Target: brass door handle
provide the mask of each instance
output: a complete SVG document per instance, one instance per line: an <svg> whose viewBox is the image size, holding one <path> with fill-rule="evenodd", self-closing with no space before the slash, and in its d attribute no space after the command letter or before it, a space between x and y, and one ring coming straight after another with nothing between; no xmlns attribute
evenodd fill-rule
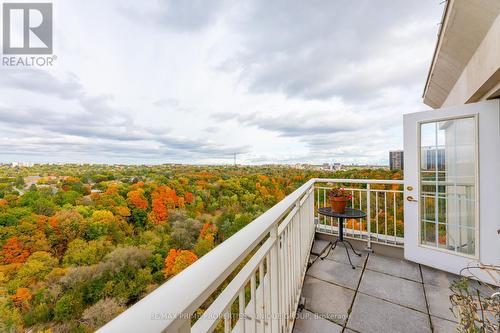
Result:
<svg viewBox="0 0 500 333"><path fill-rule="evenodd" d="M419 202L412 197L412 196L407 196L407 200L410 202Z"/></svg>

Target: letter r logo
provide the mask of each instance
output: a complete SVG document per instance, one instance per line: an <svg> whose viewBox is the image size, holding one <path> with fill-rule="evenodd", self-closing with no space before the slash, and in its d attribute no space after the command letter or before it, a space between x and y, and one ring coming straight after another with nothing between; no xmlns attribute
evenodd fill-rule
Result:
<svg viewBox="0 0 500 333"><path fill-rule="evenodd" d="M3 54L51 54L53 51L53 20L52 3L3 3Z"/></svg>

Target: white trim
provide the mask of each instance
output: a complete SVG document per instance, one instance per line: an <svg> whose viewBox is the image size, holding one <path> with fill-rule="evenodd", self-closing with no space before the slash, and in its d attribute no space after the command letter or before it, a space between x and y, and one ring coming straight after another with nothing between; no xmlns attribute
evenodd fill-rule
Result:
<svg viewBox="0 0 500 333"><path fill-rule="evenodd" d="M422 120L416 122L416 131L417 135L416 144L417 161L418 183L417 187L418 209L418 214L417 218L418 224L418 229L417 246L420 247L435 250L449 254L472 259L479 260L480 256L480 234L479 230L480 226L479 219L480 204L479 199L479 172L480 168L479 161L479 112L474 113L438 118ZM422 227L421 206L423 203L421 200L421 184L422 184L420 168L421 168L421 126L424 124L428 124L461 119L466 119L469 118L473 118L475 123L474 133L475 137L475 153L476 157L475 170L475 183L474 185L475 191L474 195L475 199L475 216L474 214L475 242L474 255L466 254L438 247L439 241L440 240L436 239L436 246L428 245L422 243L421 234ZM438 228L438 222L436 222L436 228ZM436 165L438 163L436 157Z"/></svg>
<svg viewBox="0 0 500 333"><path fill-rule="evenodd" d="M416 151L420 140L417 141L417 122L433 121L473 115L478 114L477 120L478 124L476 134L478 138L476 144L478 148L477 155L477 196L478 208L476 212L479 225L476 229L479 248L475 254L475 258L433 247L420 246L418 238L420 237L419 222L421 212L416 202L405 201L405 244L404 251L406 259L444 271L460 275L461 270L472 265L500 265L500 244L497 231L500 227L500 205L498 204L500 196L500 177L498 173L500 169L500 131L498 127L500 114L500 99L441 109L413 113L404 115L405 183L405 198L410 195L420 197L419 174L419 168L417 157L421 159ZM492 278L492 276L483 271L477 271L477 278L485 282L497 285L499 281ZM413 186L412 192L408 187Z"/></svg>

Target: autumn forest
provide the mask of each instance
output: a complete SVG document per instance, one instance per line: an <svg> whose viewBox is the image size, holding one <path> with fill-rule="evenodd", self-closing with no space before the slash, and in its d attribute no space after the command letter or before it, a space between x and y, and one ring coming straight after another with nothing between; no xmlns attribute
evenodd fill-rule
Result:
<svg viewBox="0 0 500 333"><path fill-rule="evenodd" d="M92 332L173 276L177 274L292 192L311 177L389 179L401 176L382 169L331 172L299 169L281 166L243 167L171 165L146 166L69 165L37 165L30 167L0 166L0 331Z"/></svg>

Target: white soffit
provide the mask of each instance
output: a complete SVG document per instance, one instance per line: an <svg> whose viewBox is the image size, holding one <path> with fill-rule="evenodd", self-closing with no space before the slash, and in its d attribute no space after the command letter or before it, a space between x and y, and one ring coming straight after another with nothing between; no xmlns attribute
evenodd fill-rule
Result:
<svg viewBox="0 0 500 333"><path fill-rule="evenodd" d="M441 31L437 43L435 52L429 72L423 96L424 103L434 108L441 107L462 72L482 41L500 12L500 0L449 0L445 11Z"/></svg>

